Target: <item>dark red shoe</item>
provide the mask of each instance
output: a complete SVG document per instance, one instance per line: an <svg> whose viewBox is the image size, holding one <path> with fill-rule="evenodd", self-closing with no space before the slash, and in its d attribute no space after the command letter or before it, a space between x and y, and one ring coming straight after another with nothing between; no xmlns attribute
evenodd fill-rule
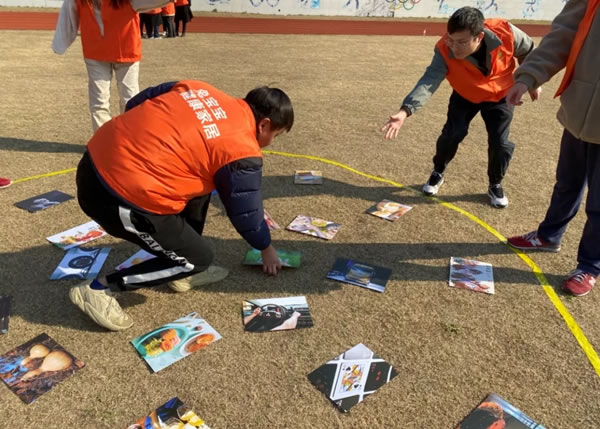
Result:
<svg viewBox="0 0 600 429"><path fill-rule="evenodd" d="M587 295L592 289L597 281L597 277L577 269L570 273L567 279L562 285L562 289L567 292L577 297Z"/></svg>
<svg viewBox="0 0 600 429"><path fill-rule="evenodd" d="M538 236L537 231L535 231L519 236L517 236L508 238L507 243L511 246L518 249L525 250L538 250L545 251L556 252L560 251L560 244L553 244L545 240Z"/></svg>
<svg viewBox="0 0 600 429"><path fill-rule="evenodd" d="M12 181L10 179L6 178L0 178L0 189L3 188L5 188L11 185L12 183Z"/></svg>

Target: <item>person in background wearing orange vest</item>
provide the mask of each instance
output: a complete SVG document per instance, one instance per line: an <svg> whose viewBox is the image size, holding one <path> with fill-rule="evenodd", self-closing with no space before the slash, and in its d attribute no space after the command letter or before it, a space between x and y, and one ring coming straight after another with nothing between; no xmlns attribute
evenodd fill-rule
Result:
<svg viewBox="0 0 600 429"><path fill-rule="evenodd" d="M174 22L175 10L175 1L171 0L168 4L161 9L161 13L163 22L163 29L167 38L171 38L176 37Z"/></svg>
<svg viewBox="0 0 600 429"><path fill-rule="evenodd" d="M77 31L80 26L83 54L88 74L89 105L94 132L111 118L110 109L110 88L113 71L115 75L120 98L120 107L122 112L128 100L139 92L138 76L141 57L141 38L138 11L145 11L165 4L167 0L64 0L59 16L52 45L53 50L58 54L63 54L77 37Z"/></svg>
<svg viewBox="0 0 600 429"><path fill-rule="evenodd" d="M175 16L175 32L177 37L181 35L181 37L185 37L187 23L192 20L193 16L191 9L191 0L175 0L175 5L176 9ZM180 21L182 24L182 30L180 35L179 29L179 25Z"/></svg>
<svg viewBox="0 0 600 429"><path fill-rule="evenodd" d="M433 172L423 188L424 195L436 195L444 180L443 174L447 166L454 157L461 142L467 135L470 123L477 113L481 112L488 134L488 196L493 207L504 208L509 204L501 184L513 154L514 144L508 140L510 124L513 116L513 106L506 103L505 96L513 83L513 72L516 67L515 58L521 63L534 47L533 40L522 31L505 20L499 19L484 20L483 14L476 8L464 7L455 11L448 21L447 32L436 44L432 61L415 87L404 100L400 111L389 118L382 128L386 139L395 139L406 118L413 114L425 104L446 78L453 89L449 103L446 123L436 144L436 152L433 158ZM531 100L537 100L540 89L530 90Z"/></svg>
<svg viewBox="0 0 600 429"><path fill-rule="evenodd" d="M160 31L161 17L162 8L155 8L151 10L145 12L147 21L146 25L147 35L148 39L161 39Z"/></svg>
<svg viewBox="0 0 600 429"><path fill-rule="evenodd" d="M559 121L564 127L556 173L556 182L545 218L539 225L537 230L524 235L508 238L508 244L519 249L559 252L561 239L570 221L578 211L587 185L586 213L587 218L579 244L576 270L572 271L562 285L562 289L575 296L583 296L591 291L600 274L600 50L598 46L600 39L600 0L569 0L554 20L550 32L542 40L539 46L515 72L516 83L507 94L508 103L520 106L522 94L541 85L549 80L562 69L567 68L556 95L560 97L560 108L557 115Z"/></svg>
<svg viewBox="0 0 600 429"><path fill-rule="evenodd" d="M78 201L83 211L102 226L111 235L134 243L157 257L69 290L71 301L100 325L111 330L127 329L133 323L117 302L107 286L113 285L122 290L167 283L175 292L185 292L192 288L222 280L228 273L227 269L212 265L213 252L202 234L212 191L216 189L232 224L249 245L261 251L264 272L275 276L281 268L281 263L272 244L269 229L265 221L261 190L262 166L262 148L268 146L280 134L292 128L294 117L291 101L281 89L260 86L249 92L244 99L235 98L204 82L187 80L167 83L144 90L130 100L125 113L113 119L100 128L88 143L87 150L79 164L76 177Z"/></svg>

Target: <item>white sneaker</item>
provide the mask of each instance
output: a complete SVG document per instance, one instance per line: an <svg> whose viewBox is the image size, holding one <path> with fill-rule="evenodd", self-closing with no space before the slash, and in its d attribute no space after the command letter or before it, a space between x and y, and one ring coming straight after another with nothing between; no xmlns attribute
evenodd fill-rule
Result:
<svg viewBox="0 0 600 429"><path fill-rule="evenodd" d="M423 193L428 196L434 195L438 193L439 189L444 182L443 175L435 171L433 171L428 181L423 187Z"/></svg>
<svg viewBox="0 0 600 429"><path fill-rule="evenodd" d="M227 277L229 271L225 268L213 265L211 265L205 271L180 279L169 282L168 285L174 292L186 292L193 288L220 281Z"/></svg>
<svg viewBox="0 0 600 429"><path fill-rule="evenodd" d="M72 287L69 293L70 300L82 311L86 314L97 324L109 330L116 331L127 329L133 325L132 319L123 311L112 293L109 289L99 290L91 289L89 284Z"/></svg>
<svg viewBox="0 0 600 429"><path fill-rule="evenodd" d="M490 197L490 203L493 207L498 208L504 208L508 206L508 199L505 195L502 188L501 184L497 184L493 185L490 185L488 192L488 196Z"/></svg>

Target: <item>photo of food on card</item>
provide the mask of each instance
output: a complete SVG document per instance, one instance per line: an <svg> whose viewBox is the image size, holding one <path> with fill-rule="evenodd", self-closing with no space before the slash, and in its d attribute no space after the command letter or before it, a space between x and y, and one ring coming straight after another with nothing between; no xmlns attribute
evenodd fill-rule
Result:
<svg viewBox="0 0 600 429"><path fill-rule="evenodd" d="M373 265L357 262L349 259L341 258L337 258L332 268L328 273L327 278L359 286L379 292L384 292L387 283L392 273L391 269Z"/></svg>
<svg viewBox="0 0 600 429"><path fill-rule="evenodd" d="M220 339L220 334L195 312L194 312L130 341L132 344L155 373L169 366L175 362L195 352Z"/></svg>
<svg viewBox="0 0 600 429"><path fill-rule="evenodd" d="M308 375L310 382L322 392L341 410L345 412L362 401L381 387L391 381L397 374L393 367L363 344L358 344L315 370Z"/></svg>
<svg viewBox="0 0 600 429"><path fill-rule="evenodd" d="M44 333L6 353L0 356L0 378L24 403L29 404L80 369L84 367L84 363L67 351L49 336Z"/></svg>
<svg viewBox="0 0 600 429"><path fill-rule="evenodd" d="M281 262L283 267L299 268L301 262L301 253L297 251L293 251L277 250L277 254ZM260 250L254 249L250 249L246 254L244 261L244 265L255 265L257 266L262 265L262 255Z"/></svg>
<svg viewBox="0 0 600 429"><path fill-rule="evenodd" d="M412 209L412 207L398 203L387 200L382 200L382 201L371 207L367 209L367 213L393 222L399 219L403 215Z"/></svg>
<svg viewBox="0 0 600 429"><path fill-rule="evenodd" d="M90 221L77 227L72 228L66 231L47 237L47 240L58 247L66 250L86 243L106 235L106 233L101 226L94 221Z"/></svg>
<svg viewBox="0 0 600 429"><path fill-rule="evenodd" d="M494 295L495 291L493 276L493 268L491 264L474 260L457 257L451 257L450 264L450 269L449 286L452 287L465 289L477 292L481 292Z"/></svg>
<svg viewBox="0 0 600 429"><path fill-rule="evenodd" d="M242 314L244 329L251 332L259 332L283 330L296 329L312 327L313 323L305 296L298 296L296 297L274 298L246 300L242 301Z"/></svg>
<svg viewBox="0 0 600 429"><path fill-rule="evenodd" d="M26 210L32 213L52 207L56 206L63 202L67 201L74 198L73 196L69 195L57 190L56 190L34 197L15 203L15 206Z"/></svg>
<svg viewBox="0 0 600 429"><path fill-rule="evenodd" d="M323 184L322 172L317 170L296 170L294 177L294 184L306 184L310 185Z"/></svg>
<svg viewBox="0 0 600 429"><path fill-rule="evenodd" d="M140 419L135 423L127 427L127 429L156 429L160 428L171 429L191 429L195 428L204 429L210 429L210 427L177 397L173 397L164 404L146 416Z"/></svg>
<svg viewBox="0 0 600 429"><path fill-rule="evenodd" d="M333 222L307 216L303 215L298 215L285 229L305 234L328 240L333 238L338 232L342 225Z"/></svg>
<svg viewBox="0 0 600 429"><path fill-rule="evenodd" d="M55 270L50 277L51 280L66 279L88 279L97 277L111 249L109 248L86 248L76 247L68 250L65 254L59 265Z"/></svg>
<svg viewBox="0 0 600 429"><path fill-rule="evenodd" d="M281 229L279 225L275 222L271 215L265 210L264 211L264 219L267 224L269 230L279 230Z"/></svg>

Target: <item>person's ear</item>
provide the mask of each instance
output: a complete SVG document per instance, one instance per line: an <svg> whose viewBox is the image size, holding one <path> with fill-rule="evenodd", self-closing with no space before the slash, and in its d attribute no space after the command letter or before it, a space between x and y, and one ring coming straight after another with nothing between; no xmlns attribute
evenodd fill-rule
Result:
<svg viewBox="0 0 600 429"><path fill-rule="evenodd" d="M477 36L478 42L481 42L484 37L484 33L483 31Z"/></svg>
<svg viewBox="0 0 600 429"><path fill-rule="evenodd" d="M261 133L265 131L268 126L270 126L271 121L270 118L264 118L260 120L257 126L257 128Z"/></svg>

